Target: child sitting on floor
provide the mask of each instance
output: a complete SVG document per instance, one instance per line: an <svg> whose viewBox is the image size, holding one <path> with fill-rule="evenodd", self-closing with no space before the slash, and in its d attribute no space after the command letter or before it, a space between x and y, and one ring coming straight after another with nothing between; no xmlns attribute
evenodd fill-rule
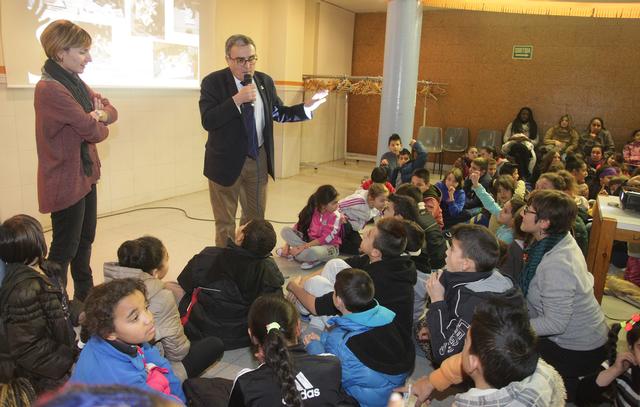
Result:
<svg viewBox="0 0 640 407"><path fill-rule="evenodd" d="M0 261L4 266L4 274L0 276L0 406L16 406L18 400L27 406L39 395L63 385L69 377L78 352L74 331L71 325L67 298L63 290L56 286L50 277L61 271L57 264L46 261L47 248L41 224L33 217L26 215L16 215L0 223Z"/></svg>
<svg viewBox="0 0 640 407"><path fill-rule="evenodd" d="M423 322L418 324L417 337L427 356L437 365L450 356L460 352L476 306L492 296L509 296L513 285L510 279L499 273L496 268L499 258L499 248L497 240L483 225L460 224L451 229L452 238L451 245L447 251L445 272L432 273L427 283L427 289L431 302Z"/></svg>
<svg viewBox="0 0 640 407"><path fill-rule="evenodd" d="M599 374L585 378L580 386L576 402L578 404L598 401L603 402L607 401L616 406L623 406L640 405L640 314L635 314L627 321L614 324L610 329L608 342L609 358L602 365L602 370ZM625 352L617 353L618 336L621 328L625 328L627 348ZM607 395L607 400L602 396Z"/></svg>
<svg viewBox="0 0 640 407"><path fill-rule="evenodd" d="M457 168L451 168L445 175L444 180L436 182L436 186L441 192L442 198L440 204L442 211L445 230L456 224L467 220L469 218L464 216L464 208L466 197L463 187L463 179L461 170Z"/></svg>
<svg viewBox="0 0 640 407"><path fill-rule="evenodd" d="M491 218L496 220L498 226L495 232L497 238L508 245L513 241L513 224L514 214L526 203L521 199L513 196L513 179L507 175L501 176L496 182L497 188L497 198L498 202L490 195L479 181L479 173L472 173L469 178L472 183L472 188L475 192L476 196L480 199L484 208L491 213Z"/></svg>
<svg viewBox="0 0 640 407"><path fill-rule="evenodd" d="M590 156L586 158L585 162L593 171L597 171L600 167L606 164L606 159L603 154L603 147L599 144L595 144L591 149Z"/></svg>
<svg viewBox="0 0 640 407"><path fill-rule="evenodd" d="M530 405L556 407L564 406L565 400L564 384L558 372L541 358L536 350L536 336L529 322L529 318L522 302L516 308L512 303L491 299L487 302L479 304L475 311L470 329L467 334L462 354L462 365L464 372L472 378L475 386L465 393L456 395L454 403L457 407L500 404L505 405Z"/></svg>
<svg viewBox="0 0 640 407"><path fill-rule="evenodd" d="M413 171L411 179L411 183L419 189L422 194L422 201L426 210L429 211L438 224L441 230L444 226L442 210L440 207L440 202L442 198L442 193L436 186L430 183L430 176L429 171L425 168L419 168Z"/></svg>
<svg viewBox="0 0 640 407"><path fill-rule="evenodd" d="M338 211L338 193L332 185L322 185L309 198L307 204L300 212L298 216L298 222L293 227L284 227L281 232L281 236L286 242L283 248L278 250L277 254L283 257L290 257L301 262L301 268L305 270L313 268L320 264L338 256L341 242L341 217Z"/></svg>
<svg viewBox="0 0 640 407"><path fill-rule="evenodd" d="M385 207L389 193L388 189L381 183L374 183L369 186L368 190L360 189L338 202L339 211L343 217L342 240L340 248L340 252L346 254L358 254L358 250L362 241L360 233L368 222L381 214Z"/></svg>
<svg viewBox="0 0 640 407"><path fill-rule="evenodd" d="M394 170L399 166L398 161L400 152L403 148L401 139L399 135L394 133L388 138L388 147L389 151L384 153L381 158L380 167L384 168L387 172L387 176Z"/></svg>
<svg viewBox="0 0 640 407"><path fill-rule="evenodd" d="M396 321L405 336L410 339L413 319L414 289L416 282L416 267L411 258L405 254L407 243L407 236L403 221L391 218L385 218L377 222L375 226L365 231L361 245L363 255L342 259L331 259L323 269L304 277L292 278L286 287L291 295L300 302L303 310L317 316L327 316L339 314L334 305L332 296L336 274L346 268L357 268L365 270L372 278L376 291L376 297L380 304L392 310L396 315ZM324 329L324 325L314 323L313 317L310 325L319 330Z"/></svg>
<svg viewBox="0 0 640 407"><path fill-rule="evenodd" d="M479 154L477 147L473 146L470 146L464 155L460 157L454 162L453 166L461 170L463 179L466 179L469 175L471 163L474 159L478 158Z"/></svg>
<svg viewBox="0 0 640 407"><path fill-rule="evenodd" d="M564 406L566 397L564 385L559 373L542 359L536 349L536 336L530 324L522 296L518 295L509 301L493 298L477 306L465 342L462 352L447 359L440 368L415 382L411 391L416 396L419 403L425 402L434 390L442 391L452 384L462 383L464 373L473 379L474 387L464 393L456 395L453 406L459 407L482 406L518 406L557 407Z"/></svg>
<svg viewBox="0 0 640 407"><path fill-rule="evenodd" d="M178 277L178 282L186 294L181 298L179 307L185 332L192 341L212 336L220 338L223 342L226 350L249 346L250 340L247 331L247 318L250 306L262 294L281 293L284 278L271 254L277 239L276 233L271 223L265 220L254 219L236 230L235 242L229 241L227 247L207 247L190 260Z"/></svg>
<svg viewBox="0 0 640 407"><path fill-rule="evenodd" d="M391 183L387 179L388 176L386 167L375 167L372 171L370 178L363 181L361 185L361 189L365 190L369 189L371 185L376 184L384 184L384 185L390 193L394 193L395 189Z"/></svg>
<svg viewBox="0 0 640 407"><path fill-rule="evenodd" d="M418 168L423 168L427 162L427 152L424 146L421 142L412 139L409 144L412 148L412 152L404 148L400 153L398 161L398 167L389 173L389 181L396 187L403 183L410 182L413 171ZM412 158L413 155L416 158Z"/></svg>
<svg viewBox="0 0 640 407"><path fill-rule="evenodd" d="M146 299L146 287L141 280L127 278L115 280L95 287L90 291L85 304L85 318L83 324L91 336L81 353L70 380L73 383L97 384L101 385L122 384L153 391L173 397L184 402L186 401L180 381L174 374L169 361L162 357L157 349L148 343L155 338L155 324Z"/></svg>
<svg viewBox="0 0 640 407"><path fill-rule="evenodd" d="M153 316L156 326L154 342L156 347L160 349L164 357L171 362L174 372L181 380L198 376L207 368L223 356L224 348L222 341L215 337L209 337L197 342L191 342L185 334L174 296L170 290L166 288L161 280L165 277L168 272L169 255L163 243L157 238L150 236L145 236L137 239L125 241L118 249L118 262L105 262L104 267L105 283L115 279L130 278L139 279L145 284L150 311Z"/></svg>
<svg viewBox="0 0 640 407"><path fill-rule="evenodd" d="M326 352L336 355L342 363L342 382L348 394L356 398L361 406L366 407L385 406L392 390L403 383L413 367L413 343L404 336L393 322L395 313L374 301L374 285L370 276L363 270L350 268L342 270L336 275L335 290L333 301L341 316L329 319L330 331L322 333L321 337L314 333L305 336L304 342L310 354L322 354Z"/></svg>
<svg viewBox="0 0 640 407"><path fill-rule="evenodd" d="M340 378L345 378L339 359L326 353L319 355L308 354L298 340L300 333L300 322L298 313L293 305L281 297L267 294L257 299L251 307L249 314L249 330L252 342L257 348L256 356L261 365L255 369L242 369L234 381L228 406L244 406L248 407L285 405L290 406L304 406L348 406L357 405L344 391Z"/></svg>

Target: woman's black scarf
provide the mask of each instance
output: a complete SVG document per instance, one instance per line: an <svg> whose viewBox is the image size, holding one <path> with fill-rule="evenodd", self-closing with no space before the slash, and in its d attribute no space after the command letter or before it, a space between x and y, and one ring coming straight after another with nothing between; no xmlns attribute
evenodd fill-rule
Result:
<svg viewBox="0 0 640 407"><path fill-rule="evenodd" d="M51 59L47 59L44 65L43 70L51 77L62 84L72 95L75 100L81 105L86 113L93 112L94 108L87 88L77 74L73 74L69 72L56 62ZM86 141L82 141L80 150L84 174L87 176L92 176L92 170L93 162L90 156L88 146Z"/></svg>

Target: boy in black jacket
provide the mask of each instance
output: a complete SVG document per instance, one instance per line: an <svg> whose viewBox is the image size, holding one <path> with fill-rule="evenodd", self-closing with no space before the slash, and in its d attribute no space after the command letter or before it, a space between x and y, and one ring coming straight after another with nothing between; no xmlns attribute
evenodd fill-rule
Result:
<svg viewBox="0 0 640 407"><path fill-rule="evenodd" d="M380 305L384 306L396 313L395 321L405 337L411 337L413 301L413 287L416 282L416 272L415 265L409 256L403 255L407 242L406 232L402 221L395 219L381 219L374 228L369 228L364 234L360 250L365 254L345 259L334 259L328 262L322 271L312 274L304 279L298 278L289 282L286 289L313 315L335 315L339 313L333 303L333 285L338 272L346 268L358 268L367 272L373 280L377 299Z"/></svg>
<svg viewBox="0 0 640 407"><path fill-rule="evenodd" d="M450 356L462 351L467 331L470 326L475 307L493 296L503 295L513 287L511 280L498 272L496 266L499 259L499 247L496 237L484 226L468 224L460 224L451 229L452 241L447 253L445 271L432 274L425 285L431 301L425 319L420 321L417 330L418 340L427 355L437 365Z"/></svg>
<svg viewBox="0 0 640 407"><path fill-rule="evenodd" d="M237 230L235 242L229 240L227 247L207 247L191 259L179 276L177 281L186 293L178 304L186 334L192 341L209 336L217 336L224 342L226 350L248 346L250 342L247 332L247 317L249 308L255 299L263 294L280 292L285 279L271 256L271 252L276 245L276 235L272 225L267 220L253 220Z"/></svg>

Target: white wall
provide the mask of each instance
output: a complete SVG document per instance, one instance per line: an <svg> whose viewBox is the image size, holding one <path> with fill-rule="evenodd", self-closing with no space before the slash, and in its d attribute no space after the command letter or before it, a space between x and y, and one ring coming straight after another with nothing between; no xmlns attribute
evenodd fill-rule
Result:
<svg viewBox="0 0 640 407"><path fill-rule="evenodd" d="M198 107L199 90L139 90L99 89L119 109L119 120L111 126L109 138L98 145L102 166L102 177L98 189L98 212L105 213L173 196L206 189L206 180L202 174L206 132L201 128ZM201 23L201 70L204 74L224 67L224 40L240 28L256 42L260 70L270 73L275 81L282 81L277 87L280 96L286 104L300 103L303 98L301 83L303 73L351 72L350 56L353 39L353 14L316 0L214 0L205 3ZM50 224L49 215L40 215L37 210L35 130L34 131L33 89L9 89L0 82L0 220L20 212L38 217L45 225ZM313 120L302 124L276 125L276 176L285 177L297 174L302 152L302 161L323 162L342 157L345 127L343 116L334 116L333 111L342 113L343 109L333 95L329 102L318 109ZM12 44L1 38L0 50ZM309 43L316 43L320 48L309 51ZM252 10L252 13L238 13L238 10Z"/></svg>
<svg viewBox="0 0 640 407"><path fill-rule="evenodd" d="M351 75L351 69L355 14L327 3L312 1L307 1L306 25L313 27L314 32L305 32L308 36L305 42L307 50L303 58L305 63L304 68L304 74L335 75ZM319 163L343 158L345 153L346 123L346 97L342 94L331 94L327 103L319 108L314 120L303 123L300 153L300 161L308 163Z"/></svg>

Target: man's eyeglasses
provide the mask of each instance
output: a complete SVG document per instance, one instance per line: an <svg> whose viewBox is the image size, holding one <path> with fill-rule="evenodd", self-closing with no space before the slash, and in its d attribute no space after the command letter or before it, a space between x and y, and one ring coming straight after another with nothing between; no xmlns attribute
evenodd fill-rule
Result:
<svg viewBox="0 0 640 407"><path fill-rule="evenodd" d="M233 61L237 64L239 65L254 64L258 59L257 55L252 55L247 58L241 57L239 57L233 58L229 56L228 58Z"/></svg>
<svg viewBox="0 0 640 407"><path fill-rule="evenodd" d="M530 209L531 208L527 205L526 204L523 210L523 213L524 215L529 214L537 214L537 212Z"/></svg>

